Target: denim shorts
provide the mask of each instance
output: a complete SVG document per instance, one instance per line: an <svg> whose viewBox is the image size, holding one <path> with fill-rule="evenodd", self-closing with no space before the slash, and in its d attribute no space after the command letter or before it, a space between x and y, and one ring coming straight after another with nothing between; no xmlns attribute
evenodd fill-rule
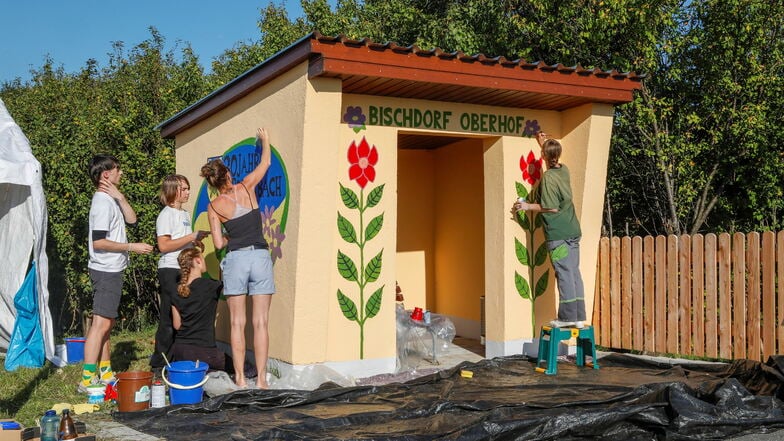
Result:
<svg viewBox="0 0 784 441"><path fill-rule="evenodd" d="M220 264L223 273L224 295L243 295L274 294L275 288L272 263L270 254L267 249L257 249L253 250L237 250L229 252Z"/></svg>

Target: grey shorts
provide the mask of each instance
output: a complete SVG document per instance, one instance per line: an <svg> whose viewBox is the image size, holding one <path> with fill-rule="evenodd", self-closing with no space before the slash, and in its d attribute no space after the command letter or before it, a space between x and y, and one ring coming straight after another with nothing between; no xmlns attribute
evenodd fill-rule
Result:
<svg viewBox="0 0 784 441"><path fill-rule="evenodd" d="M122 291L123 279L123 272L106 272L88 269L93 291L93 314L99 315L106 318L113 319L117 318Z"/></svg>
<svg viewBox="0 0 784 441"><path fill-rule="evenodd" d="M273 294L275 290L273 267L270 254L267 249L257 249L253 250L237 250L229 252L221 262L221 268L223 272L224 296L251 294L249 295L264 294Z"/></svg>

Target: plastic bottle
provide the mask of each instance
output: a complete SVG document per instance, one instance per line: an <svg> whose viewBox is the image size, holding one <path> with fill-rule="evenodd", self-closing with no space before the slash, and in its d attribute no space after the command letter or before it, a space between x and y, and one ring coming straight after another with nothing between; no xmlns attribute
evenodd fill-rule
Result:
<svg viewBox="0 0 784 441"><path fill-rule="evenodd" d="M59 440L68 440L77 438L78 436L74 423L70 415L70 411L67 409L62 410L62 417L60 421L59 432Z"/></svg>
<svg viewBox="0 0 784 441"><path fill-rule="evenodd" d="M58 431L59 427L60 419L57 415L55 410L48 410L40 420L41 434L40 441L58 441Z"/></svg>

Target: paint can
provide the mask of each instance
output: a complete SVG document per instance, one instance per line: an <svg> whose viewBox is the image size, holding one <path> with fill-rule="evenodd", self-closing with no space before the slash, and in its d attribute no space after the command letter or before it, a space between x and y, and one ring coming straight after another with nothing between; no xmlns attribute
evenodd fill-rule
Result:
<svg viewBox="0 0 784 441"><path fill-rule="evenodd" d="M151 408L160 408L166 406L166 390L165 386L160 379L156 379L156 381L152 384L151 393Z"/></svg>
<svg viewBox="0 0 784 441"><path fill-rule="evenodd" d="M87 387L88 403L95 404L99 404L103 403L105 394L105 385L101 384L94 384Z"/></svg>

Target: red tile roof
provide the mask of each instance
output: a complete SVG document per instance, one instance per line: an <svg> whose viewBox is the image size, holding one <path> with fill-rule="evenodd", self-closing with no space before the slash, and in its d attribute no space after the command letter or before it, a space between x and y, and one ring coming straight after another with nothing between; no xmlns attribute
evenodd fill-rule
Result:
<svg viewBox="0 0 784 441"><path fill-rule="evenodd" d="M332 77L341 79L343 93L360 94L510 107L552 110L563 110L588 103L622 104L632 100L633 91L640 88L643 77L633 72L606 71L559 64L551 65L523 60L510 60L504 57L488 57L482 54L468 55L461 52L446 52L439 48L424 50L415 45L401 46L394 42L377 43L367 39L355 40L342 36L326 36L314 31L243 74L158 126L163 136L169 138L218 111L305 60L309 61L309 77Z"/></svg>

